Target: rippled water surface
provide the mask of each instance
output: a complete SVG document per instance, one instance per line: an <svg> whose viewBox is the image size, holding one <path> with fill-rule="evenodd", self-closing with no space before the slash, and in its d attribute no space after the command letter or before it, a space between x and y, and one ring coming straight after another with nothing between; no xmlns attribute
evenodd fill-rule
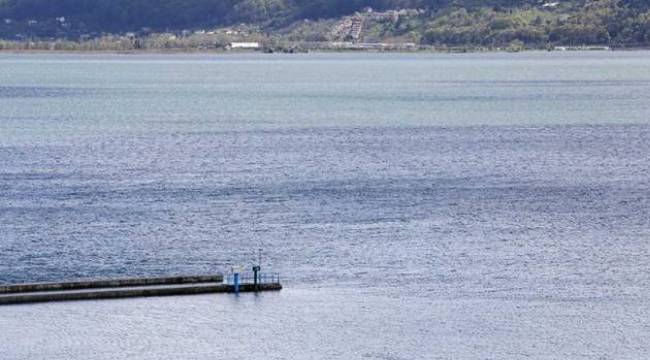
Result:
<svg viewBox="0 0 650 360"><path fill-rule="evenodd" d="M235 296L217 295L0 307L0 358L15 359L429 359L524 358L547 359L638 359L650 357L650 119L650 52L615 52L563 54L415 55L357 54L274 56L0 55L0 283L223 271L233 264L251 263L257 248L264 248L263 268L282 272L285 289L278 293Z"/></svg>

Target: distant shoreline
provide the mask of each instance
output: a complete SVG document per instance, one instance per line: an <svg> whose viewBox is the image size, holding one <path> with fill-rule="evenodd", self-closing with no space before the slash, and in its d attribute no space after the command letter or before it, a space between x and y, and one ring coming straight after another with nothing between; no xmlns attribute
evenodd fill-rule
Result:
<svg viewBox="0 0 650 360"><path fill-rule="evenodd" d="M370 50L348 49L316 49L291 53L287 52L270 52L249 50L227 51L223 50L189 49L172 49L114 50L110 49L104 50L79 50L73 49L69 50L27 49L0 49L0 54L104 54L127 55L144 55L148 54L163 55L195 54L200 55L240 55L244 54L249 55L292 55L328 53L335 54L335 53L346 54L360 53L413 54L448 54L493 53L530 53L534 52L565 53L579 53L634 51L649 51L650 47L630 47L628 48L592 49L546 50L548 49L525 49L514 51L506 49L445 49L447 50L435 49L401 50Z"/></svg>

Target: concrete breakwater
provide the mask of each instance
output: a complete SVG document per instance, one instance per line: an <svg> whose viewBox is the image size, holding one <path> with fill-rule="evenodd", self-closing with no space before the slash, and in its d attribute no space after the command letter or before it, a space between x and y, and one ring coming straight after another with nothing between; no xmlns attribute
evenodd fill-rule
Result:
<svg viewBox="0 0 650 360"><path fill-rule="evenodd" d="M185 276L161 278L140 278L52 283L5 285L0 287L0 305L12 304L83 300L115 299L120 298L183 295L214 293L231 293L236 292L235 285L222 283L223 275L208 275L206 276ZM274 283L239 284L237 292L247 292L279 290L283 288L278 281Z"/></svg>
<svg viewBox="0 0 650 360"><path fill-rule="evenodd" d="M187 276L142 278L131 278L100 280L89 280L69 282L34 283L28 284L0 285L0 294L45 291L74 290L100 288L114 288L134 286L166 285L179 284L218 282L223 282L223 275L217 275Z"/></svg>

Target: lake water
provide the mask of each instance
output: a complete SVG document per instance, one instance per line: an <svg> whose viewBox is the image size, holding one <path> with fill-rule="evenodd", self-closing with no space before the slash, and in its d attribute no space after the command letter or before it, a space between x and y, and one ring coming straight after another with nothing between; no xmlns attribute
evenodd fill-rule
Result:
<svg viewBox="0 0 650 360"><path fill-rule="evenodd" d="M180 297L8 306L0 307L0 354L2 359L540 359L638 359L650 357L650 103L650 52L598 52L442 55L355 54L261 55L0 55L0 284L82 278L209 273L253 262L257 248L264 248L262 268L281 272L285 289L277 293Z"/></svg>

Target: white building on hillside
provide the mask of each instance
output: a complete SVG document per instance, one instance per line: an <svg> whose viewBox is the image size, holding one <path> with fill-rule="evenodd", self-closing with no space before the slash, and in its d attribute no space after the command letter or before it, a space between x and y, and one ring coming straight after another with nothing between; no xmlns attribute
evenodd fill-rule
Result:
<svg viewBox="0 0 650 360"><path fill-rule="evenodd" d="M232 49L259 49L260 47L260 43L256 42L232 42L229 47Z"/></svg>

